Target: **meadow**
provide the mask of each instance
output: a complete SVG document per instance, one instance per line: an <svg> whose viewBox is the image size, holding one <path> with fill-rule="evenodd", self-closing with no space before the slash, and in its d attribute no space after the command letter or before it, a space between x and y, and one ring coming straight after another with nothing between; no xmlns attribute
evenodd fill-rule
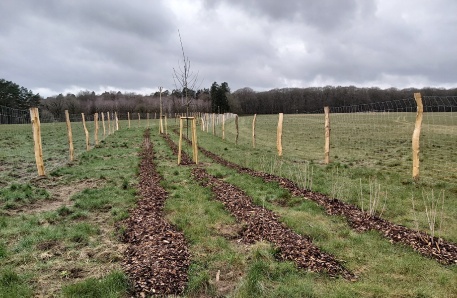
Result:
<svg viewBox="0 0 457 298"><path fill-rule="evenodd" d="M31 125L0 125L0 297L29 297L36 295L74 297L127 297L130 286L121 264L124 245L122 241L122 220L127 218L138 197L136 189L139 158L138 153L147 123L143 120L128 129L126 121L121 121L121 129L105 137L99 145L87 152L81 123L72 124L77 159L69 164L65 123L42 124L43 147L47 177L37 179L33 151ZM277 261L276 248L264 241L251 246L236 242L237 230L243 227L213 197L212 192L191 178L192 166L176 166L177 159L158 132L158 124L156 120L150 122L155 165L163 178L162 185L170 195L165 204L165 217L185 234L192 257L185 297L212 297L216 296L245 297L455 297L457 272L456 265L444 266L400 244L392 244L375 231L360 233L353 231L342 217L326 215L323 209L311 201L293 196L278 186L224 167L199 154L200 163L209 173L238 187L251 196L254 203L272 210L279 215L282 222L299 234L308 235L319 248L335 256L358 277L357 282L297 269L293 263ZM257 147L252 149L251 130L252 117L240 117L238 146L234 144L234 120L226 123L224 141L219 125L214 134L198 130L198 144L232 162L258 170L289 178L300 185L365 208L375 207L378 215L396 223L430 232L427 211L433 201L436 205L436 235L457 243L457 197L455 144L457 139L455 117L452 113L436 115L424 126L422 141L423 166L419 181L412 180L410 144L414 114L393 113L388 115L346 114L333 115L332 122L331 164L323 165L323 115L285 115L283 138L283 155L280 159L276 153L276 133L277 115L257 116ZM171 132L175 122L169 120L171 138L177 143L179 137ZM87 122L92 141L93 123ZM374 198L378 198L378 206L370 206ZM184 151L190 153L190 146L184 145Z"/></svg>

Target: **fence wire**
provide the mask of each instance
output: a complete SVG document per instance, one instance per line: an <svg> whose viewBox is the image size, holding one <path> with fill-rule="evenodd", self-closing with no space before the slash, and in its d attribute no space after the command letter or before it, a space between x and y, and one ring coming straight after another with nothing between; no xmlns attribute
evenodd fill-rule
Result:
<svg viewBox="0 0 457 298"><path fill-rule="evenodd" d="M330 107L330 160L332 164L338 164L349 166L374 168L401 173L403 177L411 177L412 163L412 135L414 130L417 108L415 98L407 98L402 100L338 107ZM457 146L457 96L438 97L433 96L422 98L424 110L420 141L421 177L439 177L447 181L456 180L457 156L454 151ZM325 138L324 129L324 110L309 114L284 114L282 139L283 155L299 162L323 163ZM276 152L277 115L258 115L256 121L256 148L270 152ZM239 117L239 127L238 146L252 147L252 126L253 116ZM226 139L231 142L235 142L236 136L235 122L231 122L226 125Z"/></svg>

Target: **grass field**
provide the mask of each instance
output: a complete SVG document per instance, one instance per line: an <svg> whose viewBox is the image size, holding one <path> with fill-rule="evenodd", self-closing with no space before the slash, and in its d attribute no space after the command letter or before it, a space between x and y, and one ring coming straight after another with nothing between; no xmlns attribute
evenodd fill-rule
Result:
<svg viewBox="0 0 457 298"><path fill-rule="evenodd" d="M323 115L285 115L283 134L283 158L278 158L276 152L276 139L277 115L256 117L256 149L252 149L252 117L240 117L239 122L239 135L238 146L233 150L224 150L228 144L232 145L235 141L235 125L233 120L225 126L225 142L221 142L213 150L228 159L248 167L286 177L307 187L311 184L312 190L324 193L368 209L375 196L379 197L378 212L386 201L383 216L395 222L413 228L429 229L425 208L430 209L432 202L439 203L439 216L436 223L436 228L442 224L438 235L457 242L457 173L457 155L455 151L457 144L457 124L455 113L433 113L425 115L421 136L421 175L419 181L412 180L412 162L411 139L414 128L415 113L383 113L378 114L341 114L331 115L331 134L330 165L324 165L324 122ZM215 135L222 136L220 126Z"/></svg>
<svg viewBox="0 0 457 298"><path fill-rule="evenodd" d="M42 129L45 164L50 164L47 178L36 179L31 130L31 126L0 126L0 184L0 297L31 297L35 295L74 297L126 297L130 285L121 270L123 247L121 222L135 204L139 148L146 122L126 130L126 123L121 122L121 130L105 138L98 147L86 153L82 125L75 123L73 130L77 160L67 165L68 156L65 124L45 124ZM292 263L276 261L274 247L264 241L250 247L235 241L236 231L241 228L219 202L213 201L211 191L192 180L189 166L176 166L176 158L158 133L157 122L151 121L155 160L158 170L164 179L162 185L170 194L165 206L166 217L184 233L190 245L191 264L185 296L276 297L454 297L457 292L457 266L444 266L422 256L408 247L391 243L376 232L357 233L350 229L343 218L328 215L313 202L294 197L277 186L223 167L200 155L201 162L211 174L239 187L252 197L255 203L267 207L281 216L281 221L298 233L310 236L319 248L334 255L360 278L351 282L297 269ZM284 126L284 157L276 158L276 116L257 116L257 149L251 149L251 117L241 117L239 146L234 145L233 122L226 125L226 140L221 140L219 127L216 135L199 131L199 145L241 165L287 177L307 187L368 208L371 196L387 199L382 216L396 223L429 231L424 205L431 200L432 189L436 201L444 190L444 205L438 207L437 235L457 243L457 187L455 177L456 160L453 149L456 139L455 118L439 118L424 126L422 154L433 149L435 153L424 158L424 175L419 182L412 182L410 171L410 122L414 115L385 115L375 122L369 122L368 115L336 115L332 121L332 164L322 165L323 129L322 115L286 115ZM352 131L350 137L338 138L338 129ZM426 168L436 157L436 168ZM381 123L386 130L372 128ZM436 132L427 139L427 130ZM412 195L415 199L415 211L412 205ZM178 137L172 133L173 140L177 143ZM347 126L336 128L340 122ZM382 211L383 202L376 211Z"/></svg>

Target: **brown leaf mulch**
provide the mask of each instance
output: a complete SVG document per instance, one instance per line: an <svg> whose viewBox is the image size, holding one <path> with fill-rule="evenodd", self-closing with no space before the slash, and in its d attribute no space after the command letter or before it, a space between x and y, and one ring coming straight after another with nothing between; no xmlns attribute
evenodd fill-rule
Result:
<svg viewBox="0 0 457 298"><path fill-rule="evenodd" d="M199 147L200 151L213 160L227 167L234 169L240 173L244 173L255 177L259 177L266 182L275 182L295 196L301 196L314 201L325 208L326 212L331 215L341 215L346 217L351 227L360 232L371 230L377 230L392 242L398 242L409 246L423 255L434 259L440 263L446 265L457 264L457 245L441 238L434 237L422 231L418 231L410 229L404 226L398 225L376 216L371 216L366 212L355 206L334 198L329 198L328 196L308 190L299 188L295 183L288 179L246 168L230 162L215 154L203 148Z"/></svg>
<svg viewBox="0 0 457 298"><path fill-rule="evenodd" d="M168 193L159 185L161 178L157 173L153 161L153 152L149 137L149 130L146 130L144 137L143 149L141 154L139 190L141 198L125 223L127 227L124 236L129 245L126 251L124 261L124 269L133 282L135 295L141 297L152 295L177 295L182 293L187 283L187 273L189 265L189 254L186 241L182 233L178 231L163 218L163 205Z"/></svg>

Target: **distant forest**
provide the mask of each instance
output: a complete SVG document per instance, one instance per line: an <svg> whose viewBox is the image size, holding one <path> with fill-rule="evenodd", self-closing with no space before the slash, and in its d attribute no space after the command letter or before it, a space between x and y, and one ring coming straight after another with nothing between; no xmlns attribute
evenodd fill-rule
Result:
<svg viewBox="0 0 457 298"><path fill-rule="evenodd" d="M250 114L302 113L321 112L324 106L339 107L397 101L413 98L414 92L420 92L423 97L430 96L448 97L453 96L454 104L457 93L457 88L451 89L435 88L381 89L376 87L366 88L334 86L299 88L286 88L257 92L247 87L231 92L226 81L220 85L214 82L210 88L198 90L187 90L187 92L176 90L162 92L163 111L170 114L179 113L186 113L185 96L192 99L190 103L190 111L223 113L230 112L241 115ZM39 106L42 114L53 117L57 120L62 119L65 109L71 114L85 113L90 115L96 112L113 111L120 113L158 113L160 109L160 93L158 92L148 95L142 95L134 93L125 93L113 91L96 94L92 91L82 91L77 94L60 94L55 96L44 98L12 82L0 79L0 106L4 106L17 109L25 109L31 106Z"/></svg>

